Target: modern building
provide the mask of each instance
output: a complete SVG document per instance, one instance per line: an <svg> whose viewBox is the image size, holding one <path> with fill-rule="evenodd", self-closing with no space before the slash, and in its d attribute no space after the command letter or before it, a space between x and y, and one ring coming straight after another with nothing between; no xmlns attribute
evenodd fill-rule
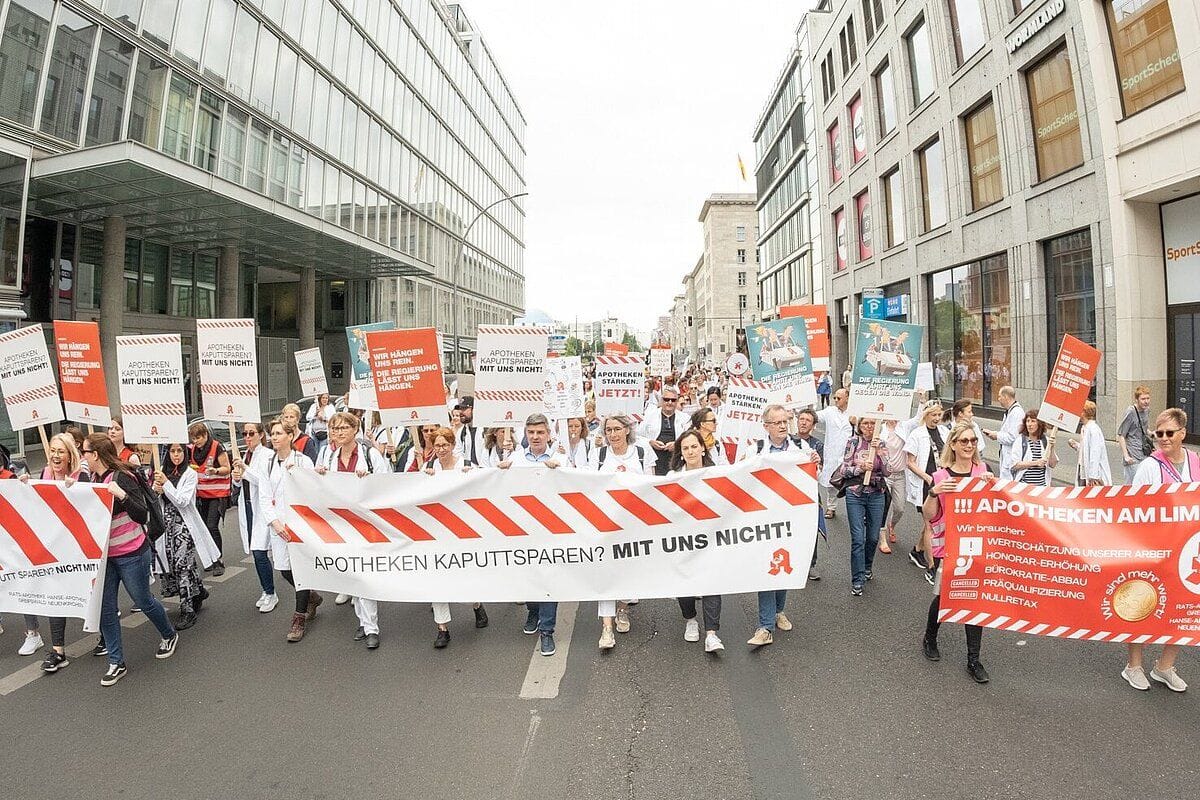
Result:
<svg viewBox="0 0 1200 800"><path fill-rule="evenodd" d="M477 323L507 323L523 308L523 211L510 197L524 193L524 120L490 53L460 8L430 0L0 0L0 312L7 326L64 319L98 319L110 377L115 373L114 336L124 333L177 332L183 335L185 372L193 371L195 318L242 315L258 319L264 411L299 394L291 352L320 344L335 392L346 386L348 356L343 326L380 318L403 326L435 325L450 335L455 283L461 286L460 332L465 351L472 347ZM189 409L199 409L196 381L189 382Z"/></svg>
<svg viewBox="0 0 1200 800"><path fill-rule="evenodd" d="M1163 405L1172 373L1172 402L1191 401L1196 297L1179 271L1200 265L1164 251L1164 240L1200 240L1193 206L1160 204L1200 190L1200 162L1185 156L1200 144L1200 59L1198 7L1189 0L859 0L826 3L807 15L816 97L822 192L821 233L835 243L823 260L835 364L846 363L864 290L882 289L894 317L927 325L925 358L934 361L938 395L995 408L999 387L1012 383L1028 408L1039 404L1059 342L1068 332L1105 352L1095 389L1103 427L1112 431L1136 384L1148 383Z"/></svg>

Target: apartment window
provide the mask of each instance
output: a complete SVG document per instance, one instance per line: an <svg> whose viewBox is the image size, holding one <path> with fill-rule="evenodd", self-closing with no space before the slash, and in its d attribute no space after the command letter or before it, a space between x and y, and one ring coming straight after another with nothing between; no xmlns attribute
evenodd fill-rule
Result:
<svg viewBox="0 0 1200 800"><path fill-rule="evenodd" d="M906 37L906 45L908 52L914 106L918 106L932 94L935 80L928 26L922 18Z"/></svg>
<svg viewBox="0 0 1200 800"><path fill-rule="evenodd" d="M847 40L847 29L843 28L839 33L839 37L841 60L841 75L844 78L851 68L851 62L849 58L849 52Z"/></svg>
<svg viewBox="0 0 1200 800"><path fill-rule="evenodd" d="M886 227L886 243L889 248L903 243L906 239L903 188L900 169L898 167L883 177L883 185Z"/></svg>
<svg viewBox="0 0 1200 800"><path fill-rule="evenodd" d="M1013 348L1007 254L1001 253L982 260L934 273L930 277L930 351L934 356L934 377L937 396L945 400L969 399L975 404L998 406L1000 388L1011 383L1011 355Z"/></svg>
<svg viewBox="0 0 1200 800"><path fill-rule="evenodd" d="M824 103L828 103L831 95L830 82L827 60L821 62L821 75L822 97Z"/></svg>
<svg viewBox="0 0 1200 800"><path fill-rule="evenodd" d="M983 47L986 40L986 32L980 0L947 0L953 32L957 64L960 66Z"/></svg>
<svg viewBox="0 0 1200 800"><path fill-rule="evenodd" d="M1020 14L1024 9L1027 4L1025 0L1013 0L1014 16Z"/></svg>
<svg viewBox="0 0 1200 800"><path fill-rule="evenodd" d="M748 308L747 298L747 294L739 294L739 310L744 310Z"/></svg>
<svg viewBox="0 0 1200 800"><path fill-rule="evenodd" d="M945 166L940 139L936 139L918 152L918 166L921 184L923 219L923 231L929 231L946 224L948 220L948 204Z"/></svg>
<svg viewBox="0 0 1200 800"><path fill-rule="evenodd" d="M1065 44L1028 71L1026 76L1031 110L1038 178L1044 180L1083 164L1083 151L1070 60Z"/></svg>
<svg viewBox="0 0 1200 800"><path fill-rule="evenodd" d="M737 286L747 286L747 271L739 271L737 274Z"/></svg>
<svg viewBox="0 0 1200 800"><path fill-rule="evenodd" d="M736 226L735 235L736 241L741 242L746 242L746 226Z"/></svg>
<svg viewBox="0 0 1200 800"><path fill-rule="evenodd" d="M875 90L878 110L879 134L881 138L895 129L897 122L894 83L892 72L889 61L884 61L882 65L874 75Z"/></svg>
<svg viewBox="0 0 1200 800"><path fill-rule="evenodd" d="M840 141L840 128L839 123L835 122L827 131L830 153L831 177L833 183L837 183L842 177L842 165Z"/></svg>
<svg viewBox="0 0 1200 800"><path fill-rule="evenodd" d="M1181 61L1168 0L1109 0L1105 4L1125 115L1132 115L1167 97L1183 91L1185 87Z"/></svg>
<svg viewBox="0 0 1200 800"><path fill-rule="evenodd" d="M857 64L857 42L853 17L848 18L845 28L850 57L850 62L851 68Z"/></svg>
<svg viewBox="0 0 1200 800"><path fill-rule="evenodd" d="M746 249L742 248L738 248L736 252L737 254L737 263L742 264L746 264Z"/></svg>
<svg viewBox="0 0 1200 800"><path fill-rule="evenodd" d="M858 261L864 261L869 259L873 256L872 235L872 216L870 204L869 193L865 191L855 197Z"/></svg>
<svg viewBox="0 0 1200 800"><path fill-rule="evenodd" d="M862 0L862 7L866 39L869 43L874 37L876 32L884 25L883 6L882 0Z"/></svg>
<svg viewBox="0 0 1200 800"><path fill-rule="evenodd" d="M836 257L836 271L846 270L848 254L846 223L844 209L839 209L833 213L833 227L836 245L837 256Z"/></svg>
<svg viewBox="0 0 1200 800"><path fill-rule="evenodd" d="M865 157L867 145L866 141L865 122L863 112L863 105L861 95L856 95L849 105L848 110L852 136L852 160L855 165Z"/></svg>
<svg viewBox="0 0 1200 800"><path fill-rule="evenodd" d="M973 210L983 208L1002 199L1003 191L999 143L993 102L989 101L966 116L964 120Z"/></svg>

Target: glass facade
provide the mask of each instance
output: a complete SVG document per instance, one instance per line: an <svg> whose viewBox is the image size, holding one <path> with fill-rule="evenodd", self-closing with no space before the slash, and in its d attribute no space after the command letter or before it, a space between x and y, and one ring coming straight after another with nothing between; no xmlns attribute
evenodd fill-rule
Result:
<svg viewBox="0 0 1200 800"><path fill-rule="evenodd" d="M1107 0L1105 6L1117 69L1123 107L1126 115L1131 115L1185 89L1184 75L1168 0Z"/></svg>
<svg viewBox="0 0 1200 800"><path fill-rule="evenodd" d="M981 260L931 274L929 280L931 304L929 316L930 350L935 368L935 392L944 400L967 399L984 406L998 406L998 390L1011 382L1012 336L1009 299L1009 271L1006 254L998 254Z"/></svg>
<svg viewBox="0 0 1200 800"><path fill-rule="evenodd" d="M1097 346L1097 314L1091 230L1085 229L1043 242L1043 250L1048 297L1052 300L1047 304L1048 316L1048 340L1051 362L1063 335L1069 334L1093 346Z"/></svg>

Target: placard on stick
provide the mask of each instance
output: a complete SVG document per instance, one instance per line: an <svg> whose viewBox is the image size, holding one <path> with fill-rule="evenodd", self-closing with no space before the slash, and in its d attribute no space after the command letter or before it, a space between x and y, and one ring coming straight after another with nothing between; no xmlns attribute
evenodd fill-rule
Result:
<svg viewBox="0 0 1200 800"><path fill-rule="evenodd" d="M0 390L3 394L12 430L22 430L60 421L64 418L54 372L51 366L48 349L41 324L29 326L0 335Z"/></svg>
<svg viewBox="0 0 1200 800"><path fill-rule="evenodd" d="M188 441L181 349L181 337L178 333L116 337L120 403L126 441L151 444L183 443Z"/></svg>
<svg viewBox="0 0 1200 800"><path fill-rule="evenodd" d="M1038 415L1039 420L1055 427L1073 432L1077 431L1084 405L1087 401L1102 356L1101 351L1066 333L1062 341Z"/></svg>
<svg viewBox="0 0 1200 800"><path fill-rule="evenodd" d="M111 414L107 401L107 388L97 322L57 320L53 324L65 415L67 419L86 424L107 427L111 425Z"/></svg>
<svg viewBox="0 0 1200 800"><path fill-rule="evenodd" d="M376 331L368 332L366 338L376 399L382 422L387 425L413 425L432 424L444 426L448 420L444 391L445 384L437 333L435 328Z"/></svg>

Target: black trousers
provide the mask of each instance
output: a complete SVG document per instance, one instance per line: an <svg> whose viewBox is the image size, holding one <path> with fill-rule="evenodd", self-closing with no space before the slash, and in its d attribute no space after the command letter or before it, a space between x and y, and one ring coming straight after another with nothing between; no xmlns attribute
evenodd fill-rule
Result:
<svg viewBox="0 0 1200 800"><path fill-rule="evenodd" d="M705 596L701 598L704 622L704 630L719 631L722 596ZM678 597L677 601L685 620L695 619L697 615L696 597Z"/></svg>
<svg viewBox="0 0 1200 800"><path fill-rule="evenodd" d="M219 552L222 550L222 541L220 528L224 513L228 505L228 497L220 498L198 498L196 502L198 511L210 533Z"/></svg>
<svg viewBox="0 0 1200 800"><path fill-rule="evenodd" d="M967 660L968 664L979 662L983 628L977 625L964 625L967 642ZM940 596L935 596L929 608L925 636L926 641L936 643L939 629L941 623L937 620L940 607Z"/></svg>
<svg viewBox="0 0 1200 800"><path fill-rule="evenodd" d="M311 590L300 590L295 592L295 613L306 613L311 593ZM292 570L280 570L281 574L291 586L295 587L295 583Z"/></svg>

